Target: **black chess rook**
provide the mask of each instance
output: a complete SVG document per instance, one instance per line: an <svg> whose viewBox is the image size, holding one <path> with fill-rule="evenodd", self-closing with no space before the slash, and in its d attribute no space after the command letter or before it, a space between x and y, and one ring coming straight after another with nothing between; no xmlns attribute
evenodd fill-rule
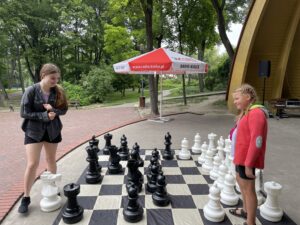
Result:
<svg viewBox="0 0 300 225"><path fill-rule="evenodd" d="M105 155L109 155L109 148L111 145L111 141L113 136L110 134L108 133L104 135L105 143L105 145L103 149L103 154Z"/></svg>

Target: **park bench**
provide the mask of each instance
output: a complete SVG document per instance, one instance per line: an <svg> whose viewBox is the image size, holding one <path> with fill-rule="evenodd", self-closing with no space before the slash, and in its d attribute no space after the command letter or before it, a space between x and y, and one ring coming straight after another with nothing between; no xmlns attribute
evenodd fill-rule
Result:
<svg viewBox="0 0 300 225"><path fill-rule="evenodd" d="M300 99L274 99L270 101L271 106L276 110L276 117L279 118L286 118L288 117L288 113L287 115L286 110L300 110Z"/></svg>
<svg viewBox="0 0 300 225"><path fill-rule="evenodd" d="M77 110L80 105L80 101L78 100L70 100L68 103L69 107L75 107Z"/></svg>

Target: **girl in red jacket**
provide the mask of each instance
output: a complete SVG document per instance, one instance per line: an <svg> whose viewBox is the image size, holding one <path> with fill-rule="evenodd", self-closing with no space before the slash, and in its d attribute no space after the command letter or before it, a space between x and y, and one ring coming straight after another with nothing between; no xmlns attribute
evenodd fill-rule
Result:
<svg viewBox="0 0 300 225"><path fill-rule="evenodd" d="M234 163L236 166L236 178L242 194L243 202L243 208L230 209L231 214L248 219L243 225L255 225L256 212L257 206L257 198L255 190L255 168L262 169L264 168L264 163L266 146L267 130L267 126L266 113L263 106L254 104L257 98L257 96L254 88L248 84L244 84L233 93L234 104L240 112L236 129L235 140L232 144L234 145Z"/></svg>

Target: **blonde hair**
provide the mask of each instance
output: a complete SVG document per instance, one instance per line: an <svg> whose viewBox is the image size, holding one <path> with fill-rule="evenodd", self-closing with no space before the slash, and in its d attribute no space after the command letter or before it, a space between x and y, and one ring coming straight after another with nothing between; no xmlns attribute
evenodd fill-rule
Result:
<svg viewBox="0 0 300 225"><path fill-rule="evenodd" d="M67 99L63 89L60 85L57 84L55 87L56 95L57 95L56 98L55 107L59 109L67 109L68 107ZM42 80L45 76L53 74L57 74L56 73L60 75L61 73L59 67L54 64L50 63L47 63L43 65L40 71L40 79Z"/></svg>

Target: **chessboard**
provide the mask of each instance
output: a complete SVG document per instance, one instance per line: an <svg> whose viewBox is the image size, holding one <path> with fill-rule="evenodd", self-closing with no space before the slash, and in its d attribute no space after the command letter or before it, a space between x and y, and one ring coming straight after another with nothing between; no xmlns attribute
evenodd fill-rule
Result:
<svg viewBox="0 0 300 225"><path fill-rule="evenodd" d="M209 176L202 173L201 165L198 162L199 155L192 153L190 160L179 160L177 157L179 150L175 151L176 157L172 160L165 160L160 157L160 163L167 182L166 188L172 202L167 206L163 207L159 207L153 204L151 193L147 192L145 187L147 180L145 173L150 163L151 154L153 149L140 149L140 155L144 162L144 167L139 169L144 175L144 185L142 190L139 194L139 202L142 206L144 210L143 219L135 224L142 225L209 225L215 224L226 225L244 224L245 220L234 216L229 213L229 208L241 207L242 203L241 199L236 207L222 205L226 213L224 221L217 223L210 222L204 216L203 208L208 201L209 188L211 187L214 181ZM85 225L127 225L132 223L124 221L123 210L128 201L126 187L127 161L121 161L120 163L123 167L123 173L115 175L109 174L107 170L109 155L103 155L101 150L99 156L99 163L102 167L101 173L102 177L102 181L98 184L87 184L85 180L85 176L87 169L84 170L76 183L80 185L80 193L77 197L78 203L84 210L83 219L76 224ZM281 222L275 223L269 222L261 217L258 209L256 225L272 225L277 224L296 225L285 213ZM61 225L65 224L62 219L63 207L52 225Z"/></svg>

